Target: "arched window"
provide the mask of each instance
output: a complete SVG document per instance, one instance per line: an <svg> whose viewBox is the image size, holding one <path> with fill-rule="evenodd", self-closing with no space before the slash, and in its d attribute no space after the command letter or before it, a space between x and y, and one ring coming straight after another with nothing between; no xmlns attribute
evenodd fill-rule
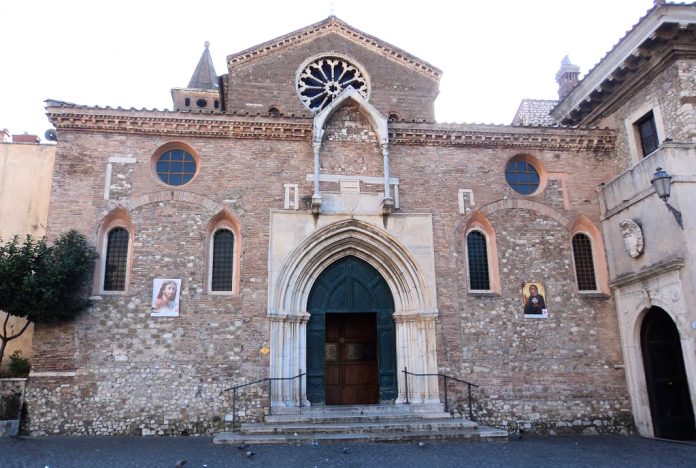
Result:
<svg viewBox="0 0 696 468"><path fill-rule="evenodd" d="M583 233L577 233L572 238L572 245L577 283L579 291L595 291L598 289L595 275L595 270L593 258L592 244L589 236Z"/></svg>
<svg viewBox="0 0 696 468"><path fill-rule="evenodd" d="M128 261L129 241L129 234L127 230L122 227L115 227L109 231L106 241L103 286L103 291L125 291Z"/></svg>
<svg viewBox="0 0 696 468"><path fill-rule="evenodd" d="M127 211L120 207L115 209L102 219L98 231L98 244L100 248L100 256L96 263L93 287L95 294L122 294L128 292L130 270L133 254L134 226Z"/></svg>
<svg viewBox="0 0 696 468"><path fill-rule="evenodd" d="M467 238L467 251L469 278L469 286L470 290L490 290L490 283L487 246L486 236L481 231L475 230L468 233Z"/></svg>
<svg viewBox="0 0 696 468"><path fill-rule="evenodd" d="M234 261L234 235L229 229L218 229L213 236L211 278L210 282L212 291L233 291Z"/></svg>
<svg viewBox="0 0 696 468"><path fill-rule="evenodd" d="M486 295L501 293L497 254L496 239L495 231L490 221L479 211L474 211L465 225L465 240L466 262L468 274L469 293L475 295L479 294Z"/></svg>
<svg viewBox="0 0 696 468"><path fill-rule="evenodd" d="M223 209L214 216L209 223L206 232L206 290L209 294L228 295L238 295L240 280L240 259L241 245L240 226L235 216L228 209Z"/></svg>

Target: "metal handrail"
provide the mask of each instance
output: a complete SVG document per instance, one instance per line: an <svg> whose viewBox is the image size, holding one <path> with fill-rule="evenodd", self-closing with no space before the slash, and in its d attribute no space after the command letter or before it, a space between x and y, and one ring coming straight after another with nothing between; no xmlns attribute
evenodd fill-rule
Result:
<svg viewBox="0 0 696 468"><path fill-rule="evenodd" d="M452 380L456 382L466 384L468 391L468 396L469 418L471 421L475 421L473 415L471 387L479 388L480 386L461 379L450 376L446 374L436 373L413 373L408 371L405 366L403 372L405 375L405 388L406 404L410 404L409 398L408 381L408 376L423 377L444 377L445 412L449 412L448 393L448 380Z"/></svg>
<svg viewBox="0 0 696 468"><path fill-rule="evenodd" d="M287 377L265 378L243 384L237 385L223 390L224 393L231 390L233 391L232 410L232 427L234 432L236 429L236 402L238 389L266 382L268 382L268 415L272 415L272 387L273 381L283 381L299 379L298 389L299 403L300 409L303 405L302 396L302 387L303 381L302 377L307 374L300 371L300 374L292 377Z"/></svg>

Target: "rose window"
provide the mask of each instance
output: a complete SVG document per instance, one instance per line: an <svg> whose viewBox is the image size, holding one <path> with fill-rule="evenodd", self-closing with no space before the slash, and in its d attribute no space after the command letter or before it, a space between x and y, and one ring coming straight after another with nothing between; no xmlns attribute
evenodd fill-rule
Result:
<svg viewBox="0 0 696 468"><path fill-rule="evenodd" d="M322 110L329 104L345 89L350 86L357 90L363 98L368 99L369 92L367 79L359 69L344 59L332 57L324 57L313 61L302 70L297 81L298 94L304 105L309 109L315 112Z"/></svg>

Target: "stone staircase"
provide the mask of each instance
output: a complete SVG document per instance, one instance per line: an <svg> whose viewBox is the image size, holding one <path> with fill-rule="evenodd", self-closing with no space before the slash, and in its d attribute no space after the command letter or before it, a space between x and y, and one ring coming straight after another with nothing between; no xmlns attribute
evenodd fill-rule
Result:
<svg viewBox="0 0 696 468"><path fill-rule="evenodd" d="M214 444L328 443L349 442L390 442L436 440L481 441L507 441L507 431L478 425L472 421L460 418L453 418L440 408L429 407L425 408L418 405L365 405L363 406L330 406L301 408L301 412L293 414L276 414L265 416L265 423L242 423L239 432L221 432L214 437Z"/></svg>

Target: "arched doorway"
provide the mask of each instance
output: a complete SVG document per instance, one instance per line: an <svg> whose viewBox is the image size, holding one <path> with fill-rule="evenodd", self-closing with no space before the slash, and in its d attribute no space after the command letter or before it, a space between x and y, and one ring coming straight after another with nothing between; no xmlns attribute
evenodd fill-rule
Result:
<svg viewBox="0 0 696 468"><path fill-rule="evenodd" d="M648 310L641 327L641 343L647 388L655 437L671 439L688 440L696 437L696 430L688 383L686 376L679 333L676 326L668 314L659 307L653 307Z"/></svg>
<svg viewBox="0 0 696 468"><path fill-rule="evenodd" d="M385 280L378 271L366 262L354 256L344 256L328 266L319 276L312 287L308 298L307 311L311 314L307 326L307 398L312 403L341 404L367 404L392 401L397 397L396 372L395 325L393 318L394 304L392 294Z"/></svg>

